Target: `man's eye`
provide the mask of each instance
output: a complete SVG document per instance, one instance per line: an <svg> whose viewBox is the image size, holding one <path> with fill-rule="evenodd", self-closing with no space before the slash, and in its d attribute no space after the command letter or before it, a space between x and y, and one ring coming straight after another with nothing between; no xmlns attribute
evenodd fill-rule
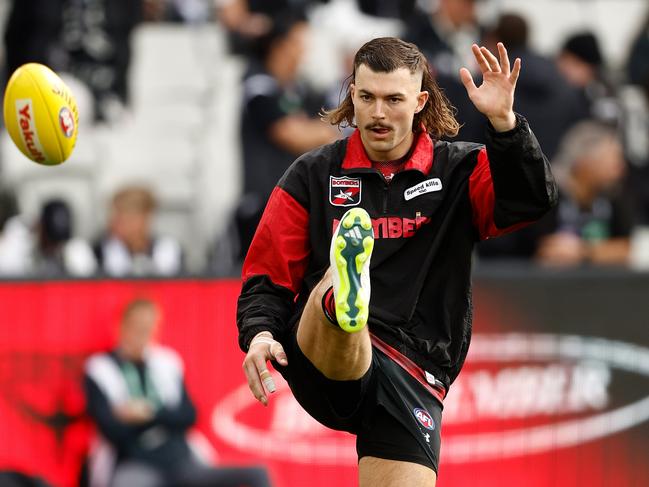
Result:
<svg viewBox="0 0 649 487"><path fill-rule="evenodd" d="M365 101L369 101L371 98L370 96L366 94L361 94L363 95L360 95L361 100Z"/></svg>
<svg viewBox="0 0 649 487"><path fill-rule="evenodd" d="M400 98L396 97L392 97L391 99L390 97L390 102L393 103L398 103L402 100Z"/></svg>

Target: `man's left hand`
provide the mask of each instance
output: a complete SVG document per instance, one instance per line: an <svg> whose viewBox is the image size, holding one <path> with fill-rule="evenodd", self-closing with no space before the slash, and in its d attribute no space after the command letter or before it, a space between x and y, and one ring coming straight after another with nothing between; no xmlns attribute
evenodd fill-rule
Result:
<svg viewBox="0 0 649 487"><path fill-rule="evenodd" d="M483 82L478 88L475 84L471 74L467 68L461 68L460 73L461 79L467 91L469 97L477 109L487 117L497 132L502 132L513 129L517 123L513 109L514 93L517 80L520 74L521 64L520 58L516 59L511 70L507 52L503 43L498 43L499 60L485 47L480 47L474 43L472 50L483 76Z"/></svg>

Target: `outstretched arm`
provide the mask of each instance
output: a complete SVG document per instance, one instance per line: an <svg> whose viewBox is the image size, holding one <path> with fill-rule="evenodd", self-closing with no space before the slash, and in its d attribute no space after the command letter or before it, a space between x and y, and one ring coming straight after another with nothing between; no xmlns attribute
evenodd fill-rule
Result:
<svg viewBox="0 0 649 487"><path fill-rule="evenodd" d="M482 84L478 87L474 82L472 75L467 68L461 68L460 73L461 79L474 106L487 117L497 132L503 132L513 129L516 124L516 118L513 110L514 92L521 68L521 61L518 57L514 62L512 70L510 64L506 48L502 43L498 43L499 60L485 47L480 47L474 43L472 50L483 76Z"/></svg>
<svg viewBox="0 0 649 487"><path fill-rule="evenodd" d="M460 70L460 77L474 106L489 119L491 126L487 131L486 147L477 152L476 165L469 179L469 191L474 217L474 224L481 239L491 238L512 231L536 220L556 204L557 188L551 173L550 166L525 119L513 112L514 94L521 68L521 60L517 58L511 68L506 49L502 43L498 43L499 60L485 47L472 46L472 50L482 72L483 79L480 87L476 86L470 73L465 67Z"/></svg>

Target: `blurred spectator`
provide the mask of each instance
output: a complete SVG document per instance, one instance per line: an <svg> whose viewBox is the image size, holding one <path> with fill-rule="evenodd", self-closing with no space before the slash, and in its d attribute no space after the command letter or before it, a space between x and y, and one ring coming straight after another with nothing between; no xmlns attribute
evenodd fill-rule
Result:
<svg viewBox="0 0 649 487"><path fill-rule="evenodd" d="M147 187L129 186L118 191L112 199L107 233L94 247L100 270L111 276L142 275L155 275L166 276L178 274L183 270L183 253L180 244L172 238L155 236L152 232L152 222L157 205L154 195Z"/></svg>
<svg viewBox="0 0 649 487"><path fill-rule="evenodd" d="M561 143L560 150L553 164L553 169L560 187L560 201L555 210L537 224L537 229L542 235L535 255L539 262L550 265L569 266L585 263L600 264L625 264L628 260L630 248L630 236L632 229L632 215L630 202L623 190L626 167L621 143L615 130L605 125L592 121L583 121L572 128Z"/></svg>
<svg viewBox="0 0 649 487"><path fill-rule="evenodd" d="M630 164L630 170L629 179L631 187L636 198L636 216L637 222L643 225L649 225L649 78L645 87L627 86L621 89L621 98L623 110L622 126L624 138L626 156Z"/></svg>
<svg viewBox="0 0 649 487"><path fill-rule="evenodd" d="M535 259L544 264L562 266L578 265L583 263L604 264L625 264L629 254L629 239L633 225L633 203L625 189L627 164L623 156L622 145L615 129L598 121L588 120L578 123L570 129L560 143L558 155L552 160L553 170L560 189L559 205L541 220L512 234L481 242L477 248L479 257L483 259Z"/></svg>
<svg viewBox="0 0 649 487"><path fill-rule="evenodd" d="M41 277L59 277L70 276L83 277L93 275L98 268L90 245L84 240L73 236L72 212L65 202L57 199L46 202L43 206L39 218L32 231L19 214L14 195L3 191L0 195L0 275L14 277L36 276Z"/></svg>
<svg viewBox="0 0 649 487"><path fill-rule="evenodd" d="M128 84L128 70L131 58L130 36L135 26L143 20L143 0L56 0L62 3L62 9L57 15L62 18L61 43L66 55L65 69L84 81L90 87L95 99L95 115L100 120L109 120L121 113L123 106L128 104L129 99Z"/></svg>
<svg viewBox="0 0 649 487"><path fill-rule="evenodd" d="M379 17L404 19L408 19L413 14L417 0L356 0L360 11L366 14Z"/></svg>
<svg viewBox="0 0 649 487"><path fill-rule="evenodd" d="M604 72L604 61L597 37L591 31L583 31L572 35L567 38L561 48L557 58L557 64L561 73L571 84L577 88L580 97L579 118L590 118L617 125L620 118L620 109L612 84L606 80Z"/></svg>
<svg viewBox="0 0 649 487"><path fill-rule="evenodd" d="M476 0L428 0L432 7L432 14L416 9L406 22L406 28L403 36L404 40L416 44L428 59L435 79L457 111L457 119L462 125L456 139L479 142L484 142L484 132L486 125L484 118L475 108L469 99L459 77L459 69L466 66L476 75L477 67L470 48L473 43L480 43L484 30L479 24L476 13Z"/></svg>
<svg viewBox="0 0 649 487"><path fill-rule="evenodd" d="M497 42L504 42L512 59L519 57L524 67L517 83L515 103L514 107L517 112L525 114L546 156L552 161L560 141L567 129L584 116L577 114L579 106L579 93L565 81L552 61L534 52L529 46L529 29L527 21L521 16L511 13L503 13L494 26L485 36L485 41L488 48L495 49Z"/></svg>
<svg viewBox="0 0 649 487"><path fill-rule="evenodd" d="M214 0L143 0L143 12L145 20L154 21L163 21L189 23L193 24L206 22L213 17Z"/></svg>
<svg viewBox="0 0 649 487"><path fill-rule="evenodd" d="M91 247L85 240L73 236L73 217L70 207L62 200L55 199L47 202L43 205L38 223L35 229L35 243L32 255L32 273L41 277L66 276L89 276L95 274L97 270L97 264Z"/></svg>
<svg viewBox="0 0 649 487"><path fill-rule="evenodd" d="M133 29L143 18L143 0L13 0L5 34L5 50L7 54L7 77L18 67L27 62L39 62L47 65L56 71L66 71L73 74L89 86L94 96L96 117L101 120L109 119L114 113L121 113L121 107L128 102L127 76L131 56L130 35Z"/></svg>
<svg viewBox="0 0 649 487"><path fill-rule="evenodd" d="M640 30L634 39L631 47L627 63L627 71L629 82L633 84L644 86L649 86L649 12Z"/></svg>
<svg viewBox="0 0 649 487"><path fill-rule="evenodd" d="M135 299L126 306L122 316L117 347L112 352L95 354L87 361L84 382L88 412L97 425L100 435L100 441L91 454L89 468L90 487L209 487L266 487L270 485L266 472L257 468L229 468L215 469L208 466L192 448L187 433L196 421L196 411L185 385L182 359L175 351L154 343L161 316L160 308L152 301L145 299Z"/></svg>
<svg viewBox="0 0 649 487"><path fill-rule="evenodd" d="M257 11L251 8L247 0L217 0L218 16L220 23L227 29L230 47L231 51L236 54L241 54L250 55L252 46L257 39L269 31L273 22L273 18L262 11ZM269 5L274 5L274 2L268 2Z"/></svg>
<svg viewBox="0 0 649 487"><path fill-rule="evenodd" d="M518 112L524 114L538 139L545 155L552 161L567 130L577 122L584 114L579 114L579 92L562 77L553 61L538 54L529 45L529 26L527 21L516 13L503 13L492 28L485 34L485 46L495 51L497 42L502 42L508 50L511 59L521 58L523 68L517 83L514 109ZM480 242L477 246L477 254L484 259L530 259L535 254L539 231L537 223L520 230L497 238Z"/></svg>
<svg viewBox="0 0 649 487"><path fill-rule="evenodd" d="M7 277L18 277L27 275L31 269L30 260L30 256L32 245L30 232L28 227L22 220L18 213L18 207L14 194L4 189L0 191L0 276Z"/></svg>
<svg viewBox="0 0 649 487"><path fill-rule="evenodd" d="M255 46L262 37L268 35L276 22L281 21L284 16L304 15L307 9L311 4L329 2L327 0L215 0L218 19L228 32L230 46L230 50L235 54L250 56L254 55Z"/></svg>
<svg viewBox="0 0 649 487"><path fill-rule="evenodd" d="M298 71L305 47L305 38L308 27L304 17L288 14L278 18L269 32L260 39L257 51L257 60L252 62L244 77L241 134L244 168L244 182L243 195L235 216L237 224L241 251L239 259L244 257L266 202L277 182L296 157L318 146L335 140L339 134L335 129L320 120L316 113L309 114L309 93L298 81Z"/></svg>
<svg viewBox="0 0 649 487"><path fill-rule="evenodd" d="M62 24L61 11L65 0L12 0L4 34L4 39L6 58L6 66L5 81L20 66L28 62L37 62L46 64L55 69L59 69L63 66L55 60L63 61L60 40Z"/></svg>
<svg viewBox="0 0 649 487"><path fill-rule="evenodd" d="M621 97L624 115L623 120L623 129L626 154L630 164L630 181L637 199L637 215L639 223L649 226L649 13L639 32L636 36L632 44L626 67L629 81L632 85L624 87L621 91Z"/></svg>
<svg viewBox="0 0 649 487"><path fill-rule="evenodd" d="M483 33L483 28L479 25L476 13L476 0L429 0L433 7L432 15L417 9L408 20L406 31L403 38L416 44L425 55L437 73L456 77L460 68L466 66L475 66L475 60L472 56L471 45L481 40Z"/></svg>

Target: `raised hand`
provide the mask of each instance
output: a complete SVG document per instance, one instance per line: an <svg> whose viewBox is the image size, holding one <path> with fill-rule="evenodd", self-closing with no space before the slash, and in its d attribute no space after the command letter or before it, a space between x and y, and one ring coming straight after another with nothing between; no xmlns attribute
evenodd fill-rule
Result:
<svg viewBox="0 0 649 487"><path fill-rule="evenodd" d="M514 94L516 83L520 73L521 65L520 57L516 59L511 70L506 48L502 43L498 43L499 60L485 47L480 47L474 43L472 50L483 76L482 84L478 87L474 83L472 76L468 69L464 68L460 69L460 77L472 102L479 111L489 118L491 123L497 131L506 131L514 128L516 121L513 109Z"/></svg>

